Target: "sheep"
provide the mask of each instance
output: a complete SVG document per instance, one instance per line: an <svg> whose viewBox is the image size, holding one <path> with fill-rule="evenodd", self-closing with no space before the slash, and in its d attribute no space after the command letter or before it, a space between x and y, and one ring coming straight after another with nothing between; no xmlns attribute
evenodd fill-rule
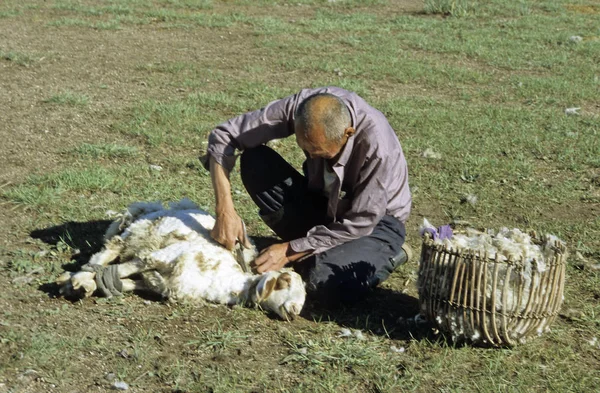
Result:
<svg viewBox="0 0 600 393"><path fill-rule="evenodd" d="M248 249L238 248L236 255L215 242L210 235L216 219L186 199L165 208L159 203L134 203L108 228L104 237L104 248L92 256L88 263L78 272L65 272L56 279L60 293L67 297L89 297L96 292L108 297L121 292L142 290L154 292L166 299L184 301L205 301L229 305L240 304L255 305L274 312L286 321L292 319L301 312L306 296L305 287L300 275L290 269L260 274L253 274L243 268L241 262L253 260L257 255L255 245Z"/></svg>

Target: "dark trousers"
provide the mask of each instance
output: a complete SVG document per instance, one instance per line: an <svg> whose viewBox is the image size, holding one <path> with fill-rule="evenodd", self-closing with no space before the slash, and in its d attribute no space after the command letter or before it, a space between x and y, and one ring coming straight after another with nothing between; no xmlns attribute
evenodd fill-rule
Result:
<svg viewBox="0 0 600 393"><path fill-rule="evenodd" d="M361 298L371 289L387 278L400 263L398 257L405 239L405 225L393 216L384 216L376 226L371 234L337 246L293 264L294 269L302 275L307 284L308 293L326 302L337 301L353 301ZM306 178L285 161L278 153L266 146L245 150L241 157L241 177L245 187L259 209L259 215L268 226L281 238L286 241L306 236L307 231L317 225L325 225L332 220L326 216L328 199L318 193L308 190Z"/></svg>

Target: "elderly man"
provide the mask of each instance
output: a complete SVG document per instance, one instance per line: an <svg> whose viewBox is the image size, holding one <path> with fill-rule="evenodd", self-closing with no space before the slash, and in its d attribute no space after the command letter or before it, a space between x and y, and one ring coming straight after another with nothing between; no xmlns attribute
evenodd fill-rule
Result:
<svg viewBox="0 0 600 393"><path fill-rule="evenodd" d="M383 114L372 107L356 94L337 87L305 89L294 95L270 103L262 109L242 115L220 125L210 133L207 153L202 160L211 173L216 200L216 223L211 235L218 242L232 250L236 241L247 244L242 221L234 207L230 190L229 173L235 165L235 150L242 150L240 170L243 183L259 210L260 217L284 241L264 249L254 263L258 272L282 269L286 265L292 266L303 275L309 292L327 301L354 300L362 297L368 290L387 278L394 269L410 257L408 249L403 246L405 238L405 222L409 215L411 206L407 167L399 140ZM264 145L268 141L295 135L296 142L306 155L302 175L273 150Z"/></svg>

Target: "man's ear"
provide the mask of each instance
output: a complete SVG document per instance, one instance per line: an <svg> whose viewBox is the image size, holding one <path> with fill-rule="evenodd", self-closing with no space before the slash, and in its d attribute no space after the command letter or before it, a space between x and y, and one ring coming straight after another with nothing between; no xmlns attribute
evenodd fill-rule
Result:
<svg viewBox="0 0 600 393"><path fill-rule="evenodd" d="M274 290L276 285L276 278L271 278L266 281L266 282L261 288L260 285L257 289L257 300L260 302L264 300L269 297Z"/></svg>
<svg viewBox="0 0 600 393"><path fill-rule="evenodd" d="M347 139L348 138L355 134L355 130L354 128L350 126L351 127L347 127L344 131L344 135Z"/></svg>

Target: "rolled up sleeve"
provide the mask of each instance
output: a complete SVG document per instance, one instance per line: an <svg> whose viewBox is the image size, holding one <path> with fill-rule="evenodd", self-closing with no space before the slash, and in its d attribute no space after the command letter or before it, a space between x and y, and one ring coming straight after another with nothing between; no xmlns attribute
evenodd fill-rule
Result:
<svg viewBox="0 0 600 393"><path fill-rule="evenodd" d="M298 99L297 95L293 95L270 103L261 109L241 115L217 126L209 135L207 152L200 159L205 168L208 170L209 158L213 156L214 160L229 171L234 167L236 159L235 151L255 147L274 139L285 138L293 133L293 116Z"/></svg>

